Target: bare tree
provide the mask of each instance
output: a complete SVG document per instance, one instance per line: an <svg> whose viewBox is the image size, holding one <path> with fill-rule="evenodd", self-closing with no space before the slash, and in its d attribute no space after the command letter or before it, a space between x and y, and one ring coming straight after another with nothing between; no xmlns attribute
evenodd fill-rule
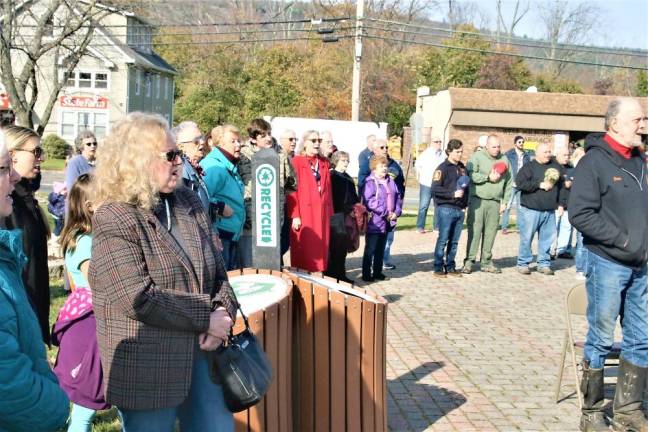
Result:
<svg viewBox="0 0 648 432"><path fill-rule="evenodd" d="M2 0L2 22L0 34L0 77L6 89L18 123L31 128L42 134L49 120L55 103L61 90L83 56L87 54L87 49L93 36L97 21L107 11L95 9L95 0L84 1L66 0L52 0L48 2L28 1L19 6L13 0ZM44 101L41 113L35 112L38 100ZM46 91L42 91L38 86L44 83L50 84Z"/></svg>
<svg viewBox="0 0 648 432"><path fill-rule="evenodd" d="M470 24L478 28L488 27L488 17L480 7L478 3L471 1L459 2L456 0L447 0L447 20L451 28L455 28L460 25L465 24Z"/></svg>
<svg viewBox="0 0 648 432"><path fill-rule="evenodd" d="M514 34L515 28L529 11L531 3L527 2L521 4L520 0L516 0L512 15L509 22L506 18L505 20L502 4L502 0L496 0L497 40L499 43L501 32L507 35L509 40Z"/></svg>
<svg viewBox="0 0 648 432"><path fill-rule="evenodd" d="M565 49L564 45L582 44L589 40L600 19L601 11L595 4L585 1L577 1L555 0L551 3L538 3L539 18L544 25L546 38L550 45L546 55L550 58L557 60L567 60L574 57L575 52ZM554 77L559 77L567 64L556 60L553 64L552 73Z"/></svg>

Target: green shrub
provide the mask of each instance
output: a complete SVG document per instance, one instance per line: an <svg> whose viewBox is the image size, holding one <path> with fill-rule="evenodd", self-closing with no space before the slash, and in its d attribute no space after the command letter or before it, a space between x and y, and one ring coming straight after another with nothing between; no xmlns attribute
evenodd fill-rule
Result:
<svg viewBox="0 0 648 432"><path fill-rule="evenodd" d="M48 157L55 159L65 159L68 154L72 150L69 144L64 140L58 136L54 134L49 134L43 138L42 143Z"/></svg>

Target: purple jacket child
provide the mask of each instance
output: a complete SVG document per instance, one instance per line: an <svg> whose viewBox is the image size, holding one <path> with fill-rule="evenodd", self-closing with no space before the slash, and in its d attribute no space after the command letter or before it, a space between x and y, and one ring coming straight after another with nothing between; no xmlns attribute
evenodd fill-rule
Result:
<svg viewBox="0 0 648 432"><path fill-rule="evenodd" d="M394 181L387 175L384 180L377 179L372 171L370 176L366 179L363 191L363 201L369 213L369 218L367 226L367 233L381 234L393 230L396 225L396 220L388 221L387 218L390 208L397 216L401 216L403 199ZM388 204L388 197L393 201Z"/></svg>

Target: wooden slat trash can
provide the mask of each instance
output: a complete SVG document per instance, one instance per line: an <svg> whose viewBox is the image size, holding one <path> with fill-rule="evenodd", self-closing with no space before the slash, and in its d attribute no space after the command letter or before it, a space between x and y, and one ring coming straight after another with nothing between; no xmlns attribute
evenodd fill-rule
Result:
<svg viewBox="0 0 648 432"><path fill-rule="evenodd" d="M244 269L228 272L229 279L244 312L247 316L252 330L262 345L272 364L273 370L273 381L264 399L257 405L245 411L234 414L236 431L241 432L253 431L290 432L293 426L292 397L292 333L293 311L293 283L291 279L280 272L268 270ZM244 329L244 323L239 314L234 327L234 334L238 333Z"/></svg>
<svg viewBox="0 0 648 432"><path fill-rule="evenodd" d="M296 269L285 269L284 273L293 280L295 286L293 304L293 415L295 431L386 431L386 325L387 303L385 299L370 292Z"/></svg>

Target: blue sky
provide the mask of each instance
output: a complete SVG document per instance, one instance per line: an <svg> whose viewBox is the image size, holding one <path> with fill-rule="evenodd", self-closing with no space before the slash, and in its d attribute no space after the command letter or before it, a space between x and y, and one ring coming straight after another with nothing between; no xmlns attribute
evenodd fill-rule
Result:
<svg viewBox="0 0 648 432"><path fill-rule="evenodd" d="M594 32L591 40L588 44L607 47L619 47L636 48L648 50L648 0L587 0L587 3L598 7L601 11L602 20L604 25ZM520 36L525 35L536 38L544 38L542 26L538 24L537 3L549 3L555 0L521 0L521 3L531 2L531 9L516 28L515 33ZM490 27L494 29L496 21L495 0L472 1L487 15ZM516 0L504 0L505 17L510 17ZM576 4L578 0L567 0ZM439 19L438 15L431 18Z"/></svg>

